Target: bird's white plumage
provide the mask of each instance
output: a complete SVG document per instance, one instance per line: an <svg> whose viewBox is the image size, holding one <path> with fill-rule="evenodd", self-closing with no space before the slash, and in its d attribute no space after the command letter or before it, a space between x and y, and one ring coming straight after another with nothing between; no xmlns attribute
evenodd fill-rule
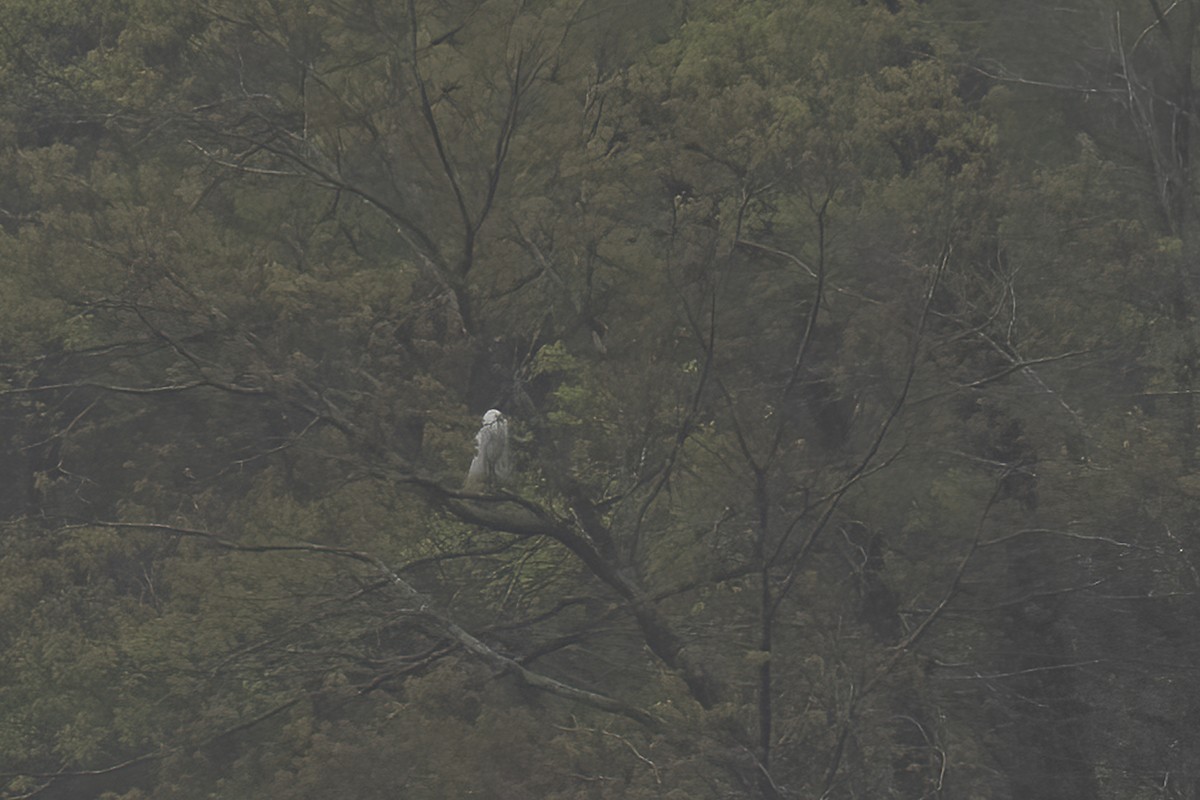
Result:
<svg viewBox="0 0 1200 800"><path fill-rule="evenodd" d="M482 426L475 437L476 445L476 454L470 466L466 482L466 489L473 491L485 491L497 488L506 482L511 475L511 465L509 455L508 424L500 410L490 409L483 415Z"/></svg>

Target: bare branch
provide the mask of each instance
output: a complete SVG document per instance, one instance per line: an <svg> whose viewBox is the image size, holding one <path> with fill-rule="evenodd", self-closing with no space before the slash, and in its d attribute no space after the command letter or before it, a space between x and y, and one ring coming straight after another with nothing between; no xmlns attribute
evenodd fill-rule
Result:
<svg viewBox="0 0 1200 800"><path fill-rule="evenodd" d="M997 381L1015 372L1025 370L1033 366L1060 361L1094 353L1094 349L1070 351L1064 353L1038 358L1021 360L1010 354L1005 355L1013 362L1007 367L993 374L965 384L959 384L960 388L968 389L977 388Z"/></svg>
<svg viewBox="0 0 1200 800"><path fill-rule="evenodd" d="M555 695L582 703L601 710L627 717L650 727L657 727L658 721L646 712L610 697L575 687L532 671L517 661L497 652L457 624L446 613L436 609L431 599L417 590L379 558L362 551L309 543L267 544L261 545L242 544L225 536L208 531L160 523L99 521L85 524L66 525L65 529L105 528L146 531L199 539L221 549L236 552L257 554L270 553L296 553L331 556L364 564L383 575L422 614L437 622L440 627L463 648L503 674L512 674L529 685Z"/></svg>

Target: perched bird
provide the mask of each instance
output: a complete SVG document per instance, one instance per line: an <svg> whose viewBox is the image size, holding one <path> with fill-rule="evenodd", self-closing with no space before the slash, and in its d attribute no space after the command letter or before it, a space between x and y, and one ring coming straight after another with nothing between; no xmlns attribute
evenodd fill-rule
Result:
<svg viewBox="0 0 1200 800"><path fill-rule="evenodd" d="M504 416L499 410L491 409L484 414L482 420L483 424L475 437L477 452L470 466L465 486L468 491L480 492L495 489L506 483L511 475L511 465L509 453L508 424Z"/></svg>

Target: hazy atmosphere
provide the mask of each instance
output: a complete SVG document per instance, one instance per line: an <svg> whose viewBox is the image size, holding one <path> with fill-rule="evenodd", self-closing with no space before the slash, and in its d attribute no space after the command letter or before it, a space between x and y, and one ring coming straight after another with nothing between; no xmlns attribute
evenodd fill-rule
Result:
<svg viewBox="0 0 1200 800"><path fill-rule="evenodd" d="M0 0L0 800L651 800L1200 800L1200 0Z"/></svg>

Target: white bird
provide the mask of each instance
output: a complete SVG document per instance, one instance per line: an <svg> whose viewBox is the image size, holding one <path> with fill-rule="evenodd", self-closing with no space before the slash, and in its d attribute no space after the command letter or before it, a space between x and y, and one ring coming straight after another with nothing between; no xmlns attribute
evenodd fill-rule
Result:
<svg viewBox="0 0 1200 800"><path fill-rule="evenodd" d="M504 416L499 410L490 409L483 415L481 428L475 437L477 450L470 466L465 486L468 491L485 491L497 488L511 477L511 464L509 455L508 424Z"/></svg>

